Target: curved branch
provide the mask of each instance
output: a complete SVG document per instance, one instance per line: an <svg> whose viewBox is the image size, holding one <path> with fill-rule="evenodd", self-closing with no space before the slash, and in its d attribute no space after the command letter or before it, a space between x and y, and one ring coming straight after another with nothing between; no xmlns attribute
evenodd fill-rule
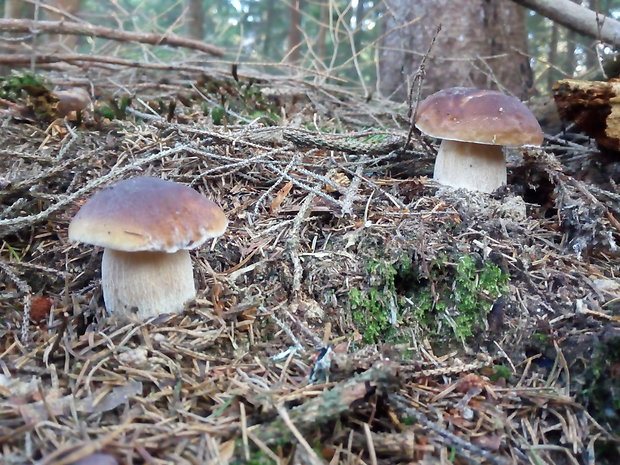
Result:
<svg viewBox="0 0 620 465"><path fill-rule="evenodd" d="M224 55L224 51L215 46L173 34L142 33L119 30L89 24L63 21L37 21L22 19L0 19L0 31L24 33L38 33L57 34L78 35L98 37L119 41L144 43L154 45L167 45L198 50L211 55L218 56Z"/></svg>
<svg viewBox="0 0 620 465"><path fill-rule="evenodd" d="M603 41L616 46L620 46L620 22L614 19L594 11L568 0L512 0L516 3L532 10L572 30Z"/></svg>

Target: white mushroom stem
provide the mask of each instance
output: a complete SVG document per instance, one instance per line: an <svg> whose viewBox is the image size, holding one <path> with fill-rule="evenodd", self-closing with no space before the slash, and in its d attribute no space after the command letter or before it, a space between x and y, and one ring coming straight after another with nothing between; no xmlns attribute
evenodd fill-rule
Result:
<svg viewBox="0 0 620 465"><path fill-rule="evenodd" d="M444 139L441 143L435 163L433 178L439 183L457 188L462 188L489 193L506 184L507 178L506 164L503 152L502 146L453 141Z"/></svg>
<svg viewBox="0 0 620 465"><path fill-rule="evenodd" d="M124 318L143 320L165 313L181 313L186 303L196 296L191 259L188 250L181 250L175 253L155 252L126 252L105 248L102 260L102 284L104 299L108 312Z"/></svg>

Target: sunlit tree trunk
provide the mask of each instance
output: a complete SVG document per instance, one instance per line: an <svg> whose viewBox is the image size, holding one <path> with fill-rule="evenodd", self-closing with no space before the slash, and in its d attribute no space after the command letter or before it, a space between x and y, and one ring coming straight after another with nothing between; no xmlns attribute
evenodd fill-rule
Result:
<svg viewBox="0 0 620 465"><path fill-rule="evenodd" d="M189 38L200 40L204 40L204 16L202 0L189 0L187 12L187 22Z"/></svg>
<svg viewBox="0 0 620 465"><path fill-rule="evenodd" d="M449 86L466 86L484 88L498 88L522 98L526 97L532 85L532 75L527 54L526 34L523 9L509 0L385 0L386 8L384 27L385 34L381 45L379 87L382 94L398 100L404 100L409 85L429 45L438 25L443 26L426 65L426 78L424 82L423 96Z"/></svg>
<svg viewBox="0 0 620 465"><path fill-rule="evenodd" d="M565 70L570 76L574 76L576 71L577 63L576 57L575 55L578 36L576 32L569 29L566 34L567 49L566 53L566 57ZM583 0L572 0L574 3L581 4Z"/></svg>

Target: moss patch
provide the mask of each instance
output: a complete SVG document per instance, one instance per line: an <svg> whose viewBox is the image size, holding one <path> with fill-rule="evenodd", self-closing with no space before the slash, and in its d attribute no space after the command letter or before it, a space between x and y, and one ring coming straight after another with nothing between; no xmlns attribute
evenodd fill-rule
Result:
<svg viewBox="0 0 620 465"><path fill-rule="evenodd" d="M367 267L369 287L362 289L354 288L349 290L349 299L354 321L362 335L365 342L370 343L402 341L403 333L399 328L418 325L430 336L456 339L463 341L485 328L486 316L496 299L506 293L510 276L492 262L478 260L472 255L463 255L452 261L445 255L426 266L426 273L415 269L409 255L403 255L395 263L373 259Z"/></svg>

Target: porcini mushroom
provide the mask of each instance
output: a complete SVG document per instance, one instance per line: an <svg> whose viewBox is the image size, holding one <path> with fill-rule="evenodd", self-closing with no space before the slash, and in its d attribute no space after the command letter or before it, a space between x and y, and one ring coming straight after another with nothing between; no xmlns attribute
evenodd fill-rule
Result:
<svg viewBox="0 0 620 465"><path fill-rule="evenodd" d="M497 91L456 87L439 91L431 95L420 103L415 124L418 129L429 136L442 139L435 163L433 178L441 184L489 193L506 184L507 176L503 146L541 145L544 133L534 115L520 100Z"/></svg>
<svg viewBox="0 0 620 465"><path fill-rule="evenodd" d="M69 225L69 239L104 247L102 262L102 285L105 304L108 312L127 318L133 317L142 320L164 313L179 313L196 294L191 260L188 250L200 246L208 239L222 235L227 227L227 219L220 207L196 191L181 184L150 177L137 177L121 181L97 193L84 204Z"/></svg>
<svg viewBox="0 0 620 465"><path fill-rule="evenodd" d="M69 115L73 112L77 113L78 112L84 111L92 107L92 102L89 93L85 89L77 87L79 88L72 88L64 90L55 91L54 94L58 100L56 108L56 115L59 119Z"/></svg>

